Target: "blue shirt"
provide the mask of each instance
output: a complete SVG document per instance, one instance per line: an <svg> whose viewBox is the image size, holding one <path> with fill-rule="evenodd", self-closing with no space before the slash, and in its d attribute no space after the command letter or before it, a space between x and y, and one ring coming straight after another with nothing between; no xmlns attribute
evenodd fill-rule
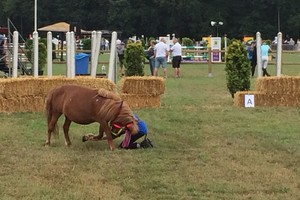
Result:
<svg viewBox="0 0 300 200"><path fill-rule="evenodd" d="M146 135L148 132L147 126L145 122L140 119L136 114L134 114L135 118L136 118L138 127L139 129L139 133Z"/></svg>
<svg viewBox="0 0 300 200"><path fill-rule="evenodd" d="M261 46L261 56L266 56L267 58L268 54L270 47L268 45L264 44Z"/></svg>

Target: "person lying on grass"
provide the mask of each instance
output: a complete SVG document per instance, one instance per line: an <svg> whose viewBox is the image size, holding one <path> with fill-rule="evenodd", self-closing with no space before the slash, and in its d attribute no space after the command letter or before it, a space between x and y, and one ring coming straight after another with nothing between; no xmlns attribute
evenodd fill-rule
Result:
<svg viewBox="0 0 300 200"><path fill-rule="evenodd" d="M123 127L117 124L112 124L111 128L111 132L113 139L120 137L121 135L125 135L123 140L120 144L119 146L120 148L129 149L146 148L153 147L153 146L151 142L147 137L148 132L147 125L144 121L139 118L135 113L134 115L135 119L137 122L138 128L139 130L137 134L133 135L130 133L128 127ZM93 134L90 134L83 136L82 141L84 142L89 140L93 141L97 141L100 139L97 139ZM141 143L135 142L139 139L144 136L145 136L145 138ZM101 140L105 140L106 139L105 135Z"/></svg>

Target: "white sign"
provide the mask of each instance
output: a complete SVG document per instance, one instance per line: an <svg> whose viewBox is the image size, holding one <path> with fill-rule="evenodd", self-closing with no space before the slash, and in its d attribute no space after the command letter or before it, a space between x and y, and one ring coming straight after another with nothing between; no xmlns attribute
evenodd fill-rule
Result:
<svg viewBox="0 0 300 200"><path fill-rule="evenodd" d="M221 52L219 52L221 49L221 37L211 37L211 52L212 50L211 56L212 62L221 62Z"/></svg>
<svg viewBox="0 0 300 200"><path fill-rule="evenodd" d="M255 107L254 95L245 95L245 107Z"/></svg>

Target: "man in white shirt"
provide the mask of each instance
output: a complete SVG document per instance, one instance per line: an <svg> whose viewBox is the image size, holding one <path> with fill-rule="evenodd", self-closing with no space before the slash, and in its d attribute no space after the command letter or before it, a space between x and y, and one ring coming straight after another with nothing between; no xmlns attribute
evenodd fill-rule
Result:
<svg viewBox="0 0 300 200"><path fill-rule="evenodd" d="M156 44L154 48L155 62L154 76L158 76L158 70L160 66L161 65L163 69L164 73L164 77L167 78L167 58L169 53L168 50L168 46L165 44L166 42L164 38L161 38L159 43Z"/></svg>
<svg viewBox="0 0 300 200"><path fill-rule="evenodd" d="M182 58L182 48L180 44L179 43L177 38L173 38L173 44L175 44L171 47L170 51L172 52L172 67L174 68L175 78L179 78L180 76L180 65Z"/></svg>

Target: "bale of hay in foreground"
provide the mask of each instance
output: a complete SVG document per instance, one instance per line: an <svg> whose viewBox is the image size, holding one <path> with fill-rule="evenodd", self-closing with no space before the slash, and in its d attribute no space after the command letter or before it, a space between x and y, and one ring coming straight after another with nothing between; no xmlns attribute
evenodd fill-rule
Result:
<svg viewBox="0 0 300 200"><path fill-rule="evenodd" d="M140 94L126 94L122 93L120 95L123 100L127 102L128 105L132 108L155 108L160 107L160 96L158 95Z"/></svg>
<svg viewBox="0 0 300 200"><path fill-rule="evenodd" d="M126 77L121 80L121 93L128 94L142 94L155 95L155 96L159 95L164 94L165 90L165 81L163 78L159 77L147 76L149 77L142 77L134 76L132 77Z"/></svg>
<svg viewBox="0 0 300 200"><path fill-rule="evenodd" d="M298 94L271 94L262 92L254 91L244 91L240 92L237 92L234 97L234 105L238 106L239 107L244 107L245 105L245 95L254 95L254 102L255 106L266 106L270 107L275 106L297 107L300 106L300 95Z"/></svg>
<svg viewBox="0 0 300 200"><path fill-rule="evenodd" d="M264 106L266 102L265 101L265 93L253 91L239 91L234 94L234 105L240 107L245 107L245 95L254 95L254 102L255 106Z"/></svg>

